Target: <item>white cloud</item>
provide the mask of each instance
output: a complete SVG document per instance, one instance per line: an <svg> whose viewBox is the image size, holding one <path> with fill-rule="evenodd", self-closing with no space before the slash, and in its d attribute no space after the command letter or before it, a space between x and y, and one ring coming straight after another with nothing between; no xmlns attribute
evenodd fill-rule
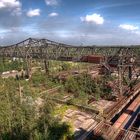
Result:
<svg viewBox="0 0 140 140"><path fill-rule="evenodd" d="M102 24L104 23L104 18L99 14L94 13L94 14L84 16L86 17L81 17L81 21L89 23Z"/></svg>
<svg viewBox="0 0 140 140"><path fill-rule="evenodd" d="M58 13L52 12L54 13L50 13L49 16L51 17L55 17L59 15Z"/></svg>
<svg viewBox="0 0 140 140"><path fill-rule="evenodd" d="M11 31L10 29L6 29L0 28L0 34L2 34L7 33Z"/></svg>
<svg viewBox="0 0 140 140"><path fill-rule="evenodd" d="M53 6L58 4L58 1L56 0L45 0L46 4L50 6Z"/></svg>
<svg viewBox="0 0 140 140"><path fill-rule="evenodd" d="M123 29L132 31L137 30L140 28L137 26L126 24L122 24L118 26Z"/></svg>
<svg viewBox="0 0 140 140"><path fill-rule="evenodd" d="M29 17L40 16L40 11L41 13L40 9L30 9L27 13L28 18Z"/></svg>
<svg viewBox="0 0 140 140"><path fill-rule="evenodd" d="M22 4L17 0L0 0L0 8L13 8L18 7Z"/></svg>
<svg viewBox="0 0 140 140"><path fill-rule="evenodd" d="M0 0L0 9L5 9L9 11L12 11L11 15L21 15L21 4L19 0Z"/></svg>

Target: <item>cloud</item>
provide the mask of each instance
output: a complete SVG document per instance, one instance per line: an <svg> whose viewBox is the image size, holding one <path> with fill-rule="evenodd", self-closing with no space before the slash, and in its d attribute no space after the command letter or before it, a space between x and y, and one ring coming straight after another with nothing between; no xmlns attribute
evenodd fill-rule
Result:
<svg viewBox="0 0 140 140"><path fill-rule="evenodd" d="M119 28L115 28L110 25L106 24L103 26L92 26L89 24L82 24L74 27L68 24L69 20L64 21L60 23L54 18L50 18L45 20L47 21L46 26L39 27L38 25L34 24L22 27L14 28L11 30L3 30L0 35L4 37L3 39L0 39L0 45L13 44L20 41L30 37L35 38L46 38L50 40L74 45L107 45L135 45L140 44L140 35L137 34L132 32L127 32L124 30L119 30ZM57 22L54 21L56 20ZM12 40L11 38L12 35Z"/></svg>
<svg viewBox="0 0 140 140"><path fill-rule="evenodd" d="M1 0L0 3L0 8L12 8L19 7L20 6L20 2L17 0Z"/></svg>
<svg viewBox="0 0 140 140"><path fill-rule="evenodd" d="M29 17L40 16L40 11L41 13L40 9L30 9L27 13L28 18Z"/></svg>
<svg viewBox="0 0 140 140"><path fill-rule="evenodd" d="M45 0L46 4L50 6L54 6L58 4L58 1L56 0Z"/></svg>
<svg viewBox="0 0 140 140"><path fill-rule="evenodd" d="M131 31L138 30L140 28L137 26L126 24L122 24L118 26L120 27L120 28Z"/></svg>
<svg viewBox="0 0 140 140"><path fill-rule="evenodd" d="M114 2L109 4L109 3L102 5L99 6L94 9L105 9L112 8L121 7L130 6L138 4L140 4L140 2L138 1L133 1L129 2L128 0L128 2L124 2L120 1L121 2L116 1L118 2Z"/></svg>
<svg viewBox="0 0 140 140"><path fill-rule="evenodd" d="M15 16L16 15L21 15L22 11L21 13L21 4L19 0L0 0L0 10L4 10L12 12L11 13L11 15Z"/></svg>
<svg viewBox="0 0 140 140"><path fill-rule="evenodd" d="M54 12L52 13L50 13L49 16L51 17L55 17L59 15L58 13Z"/></svg>
<svg viewBox="0 0 140 140"><path fill-rule="evenodd" d="M89 23L99 24L103 24L104 22L104 18L99 14L94 13L94 14L84 16L86 17L81 17L81 21Z"/></svg>
<svg viewBox="0 0 140 140"><path fill-rule="evenodd" d="M1 18L0 27L0 34L3 38L0 39L0 45L13 44L20 41L30 37L35 38L45 38L56 41L68 44L77 45L125 45L130 44L128 45L140 44L140 39L139 41L140 36L139 32L135 33L135 32L140 30L136 30L129 32L118 27L119 25L116 26L116 23L114 24L105 22L102 26L97 26L99 25L94 22L93 23L95 24L78 24L74 17L67 17L59 16L59 21L58 18L44 18L40 20L35 20L37 21L33 23L32 18L30 24L28 21L25 25L24 23L21 16L16 17L11 16L7 16L7 13L2 14L0 11ZM72 24L68 24L70 20ZM22 17L26 19L28 17ZM11 38L12 35L12 40Z"/></svg>
<svg viewBox="0 0 140 140"><path fill-rule="evenodd" d="M12 31L10 29L6 29L0 28L0 34L2 34Z"/></svg>

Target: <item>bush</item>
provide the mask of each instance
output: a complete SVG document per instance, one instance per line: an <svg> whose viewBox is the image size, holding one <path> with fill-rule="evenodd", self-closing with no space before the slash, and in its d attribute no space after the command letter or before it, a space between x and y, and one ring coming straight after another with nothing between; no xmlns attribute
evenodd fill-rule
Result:
<svg viewBox="0 0 140 140"><path fill-rule="evenodd" d="M94 96L97 100L101 98L99 97L107 98L111 96L112 94L112 88L107 86L107 81L113 80L111 79L113 78L104 77L94 80L90 75L86 73L82 73L75 77L73 76L69 76L69 77L65 83L65 85L64 86L66 91L69 92L73 93L75 97L78 97L82 95L83 92L84 94L83 99L84 97L84 96L88 94L89 95L90 95Z"/></svg>

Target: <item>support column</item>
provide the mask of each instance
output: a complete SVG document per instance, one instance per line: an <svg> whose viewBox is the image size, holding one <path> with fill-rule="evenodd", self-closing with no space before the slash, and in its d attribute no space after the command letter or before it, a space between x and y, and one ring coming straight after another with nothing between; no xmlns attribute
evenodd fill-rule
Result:
<svg viewBox="0 0 140 140"><path fill-rule="evenodd" d="M129 74L128 77L129 75L129 80L132 80L132 66L129 66Z"/></svg>
<svg viewBox="0 0 140 140"><path fill-rule="evenodd" d="M119 95L122 96L123 92L122 86L123 88L122 81L122 66L120 64L118 67L118 80L119 88L118 86L119 90Z"/></svg>
<svg viewBox="0 0 140 140"><path fill-rule="evenodd" d="M32 75L31 68L32 59L30 58L26 58L26 72L27 78L29 78L30 79Z"/></svg>
<svg viewBox="0 0 140 140"><path fill-rule="evenodd" d="M48 76L49 72L49 62L46 58L44 61L45 68L45 72Z"/></svg>

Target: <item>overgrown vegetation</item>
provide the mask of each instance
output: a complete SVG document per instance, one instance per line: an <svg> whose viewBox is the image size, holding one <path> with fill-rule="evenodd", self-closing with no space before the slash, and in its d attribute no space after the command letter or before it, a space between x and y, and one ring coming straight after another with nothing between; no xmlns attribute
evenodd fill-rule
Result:
<svg viewBox="0 0 140 140"><path fill-rule="evenodd" d="M65 83L65 90L68 92L73 93L75 97L78 97L82 95L83 98L87 96L88 95L90 95L96 98L97 99L101 98L99 97L105 98L109 98L110 95L111 97L112 91L111 87L107 86L107 81L112 80L106 77L102 77L98 79L93 79L90 75L86 73L81 73L83 74L78 74L80 75L73 77L75 76L69 76L66 82Z"/></svg>
<svg viewBox="0 0 140 140"><path fill-rule="evenodd" d="M5 140L57 140L65 140L70 139L72 138L72 134L71 129L69 125L65 123L62 123L60 119L55 118L52 114L54 103L49 101L44 95L44 101L42 106L40 108L36 103L38 99L38 98L37 94L35 97L31 90L20 90L19 81L15 81L15 80L11 78L12 79L0 79L0 101L1 99L0 106L0 139ZM25 86L23 84L22 88L27 88L27 87L26 83ZM23 81L20 81L20 85L25 83Z"/></svg>
<svg viewBox="0 0 140 140"><path fill-rule="evenodd" d="M25 69L26 65L24 62L17 60L13 61L6 59L4 60L0 59L0 72L8 71L13 70L18 70Z"/></svg>
<svg viewBox="0 0 140 140"><path fill-rule="evenodd" d="M62 83L56 80L55 76L53 76L53 72L61 71L66 71L70 69L72 64L68 63L61 63L61 67L54 67L54 71L51 68L51 75L46 76L44 72L38 71L34 72L30 80L29 81L23 80L25 79L16 80L12 78L4 79L0 79L0 101L1 99L0 106L0 139L5 140L69 140L73 139L71 127L69 124L63 123L60 118L56 117L57 116L54 112L55 108L53 107L56 106L54 102L50 101L45 95L40 99L43 99L43 103L41 105L37 104L39 101L40 96L38 93L42 92L57 86L61 86L62 88L59 94L56 94L57 97L63 96L62 99L68 93L74 95L69 98L69 102L73 102L85 106L88 99L92 97L98 99L103 98L107 98L112 95L112 91L110 87L106 86L108 80L112 80L104 77L94 80L90 75L86 73L82 73L75 76L70 75L66 81L66 82ZM25 68L25 63L17 60L15 61L10 61L6 60L4 64L0 60L0 72L12 70L20 70ZM63 112L68 107L65 107L57 111ZM55 66L58 62L55 61L50 64ZM76 67L77 69L81 65L74 65L73 68Z"/></svg>

